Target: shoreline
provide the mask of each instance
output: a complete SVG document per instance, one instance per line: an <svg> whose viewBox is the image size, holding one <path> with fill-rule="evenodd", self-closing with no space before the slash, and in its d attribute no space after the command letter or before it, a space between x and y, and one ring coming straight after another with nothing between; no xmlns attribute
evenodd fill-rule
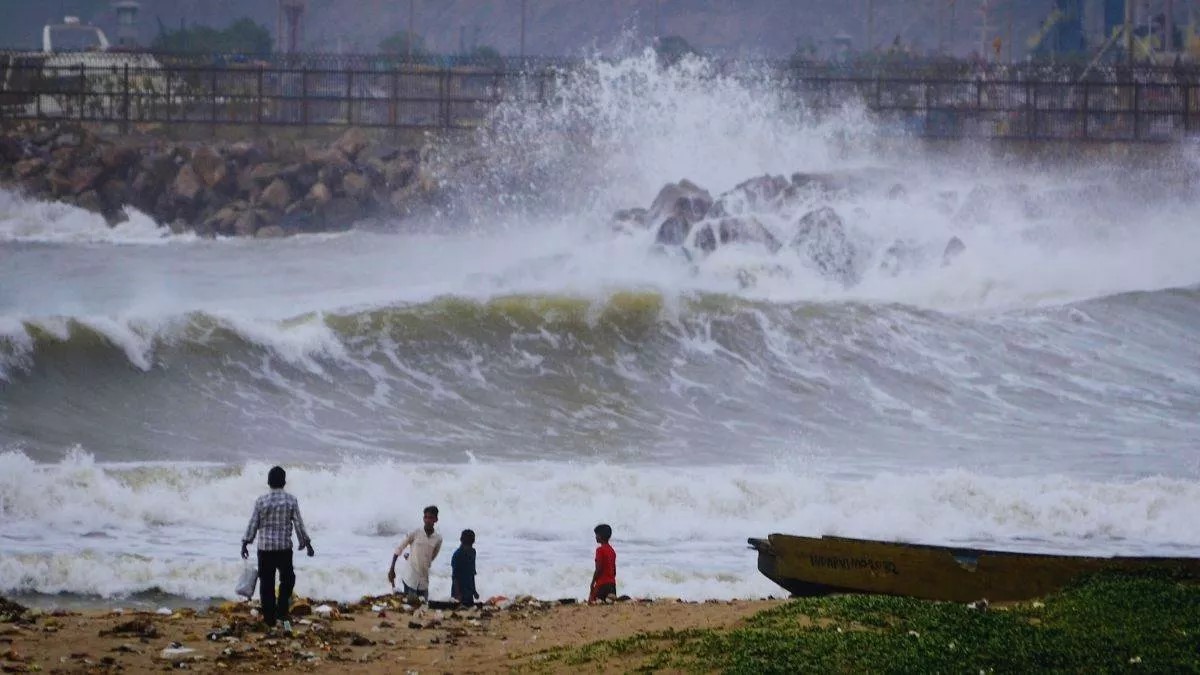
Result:
<svg viewBox="0 0 1200 675"><path fill-rule="evenodd" d="M535 668L548 650L574 649L596 642L667 630L727 629L764 610L778 606L786 600L714 600L690 602L670 600L633 600L597 605L526 597L498 600L475 608L459 610L407 607L399 596L375 596L353 603L318 602L300 598L293 604L293 635L267 634L252 612L258 602L227 602L196 610L115 611L109 610L62 611L14 610L9 602L0 600L0 666L6 672L121 670L129 672L184 668L203 672L254 672L283 669L364 673L411 672L507 672L515 668Z"/></svg>

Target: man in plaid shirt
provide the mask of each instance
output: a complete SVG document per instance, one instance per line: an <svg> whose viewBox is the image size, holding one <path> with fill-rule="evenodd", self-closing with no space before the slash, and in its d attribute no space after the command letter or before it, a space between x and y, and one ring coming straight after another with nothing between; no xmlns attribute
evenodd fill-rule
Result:
<svg viewBox="0 0 1200 675"><path fill-rule="evenodd" d="M257 551L260 591L264 622L270 627L274 627L277 617L282 618L285 632L290 632L289 605L295 582L291 544L291 530L294 525L298 540L298 548L307 549L307 556L314 556L313 547L305 529L296 498L283 490L287 476L283 468L276 466L268 472L268 484L272 491L257 498L242 544L241 555L244 560L248 558L248 547L259 533ZM278 605L275 596L275 573L278 569L280 583Z"/></svg>

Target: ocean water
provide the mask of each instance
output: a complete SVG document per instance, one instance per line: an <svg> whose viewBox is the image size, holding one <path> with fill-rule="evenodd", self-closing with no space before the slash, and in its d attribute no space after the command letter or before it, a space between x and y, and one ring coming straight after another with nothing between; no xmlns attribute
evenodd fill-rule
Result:
<svg viewBox="0 0 1200 675"><path fill-rule="evenodd" d="M455 192L450 204L415 221L365 225L346 233L275 240L209 240L169 235L140 213L112 230L97 216L0 191L0 593L55 603L121 604L151 595L179 602L233 596L241 533L270 466L284 464L319 554L298 560L298 593L340 600L385 591L390 550L430 503L439 504L447 550L434 567L433 596L449 595L449 556L463 527L476 530L480 593L582 598L590 578L594 524L612 524L623 594L691 599L759 597L782 592L758 574L745 538L779 532L1100 554L1200 555L1200 290L1200 152L1168 147L1154 164L1063 160L1051 166L976 151L934 156L849 105L834 118L818 119L769 83L711 73L701 61L664 73L642 56L593 67L546 110L501 109L473 143L484 168L445 177ZM686 178L718 195L755 176L800 171L855 176L857 188L752 207L754 216L786 243L804 211L825 206L839 212L859 254L857 284L829 279L788 246L774 255L752 244L723 246L711 255L658 250L651 232L613 230L614 209L648 205L663 184ZM943 265L940 252L952 236L967 244L963 254ZM888 257L899 239L908 253L898 269Z"/></svg>

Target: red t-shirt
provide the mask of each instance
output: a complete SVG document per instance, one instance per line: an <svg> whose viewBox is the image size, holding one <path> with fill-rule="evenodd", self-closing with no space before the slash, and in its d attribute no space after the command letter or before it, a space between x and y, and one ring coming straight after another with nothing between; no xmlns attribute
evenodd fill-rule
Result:
<svg viewBox="0 0 1200 675"><path fill-rule="evenodd" d="M604 543L597 547L595 557L597 568L600 573L595 582L597 586L616 583L616 553L612 546L608 543Z"/></svg>

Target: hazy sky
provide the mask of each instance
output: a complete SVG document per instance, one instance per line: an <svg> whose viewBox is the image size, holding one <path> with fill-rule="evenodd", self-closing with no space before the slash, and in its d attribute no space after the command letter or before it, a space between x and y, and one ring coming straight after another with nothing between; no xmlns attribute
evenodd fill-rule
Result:
<svg viewBox="0 0 1200 675"><path fill-rule="evenodd" d="M800 44L827 48L837 34L846 34L861 48L871 33L877 46L888 47L898 35L903 44L926 54L940 45L963 56L983 44L984 6L988 6L988 42L998 35L1006 44L1011 34L1015 55L1023 54L1027 41L1054 5L1051 0L853 0L526 0L526 53L533 55L569 55L592 49L610 51L618 45L642 45L654 35L656 19L661 33L680 35L696 46L710 52L787 56ZM474 44L494 46L506 55L520 52L520 0L412 0L415 28L435 51L450 53ZM410 0L309 0L303 45L312 52L374 52L382 38L408 28ZM144 42L152 41L160 23L176 28L181 20L221 27L245 15L276 32L278 0L141 0L140 32ZM110 0L0 0L0 40L5 46L36 47L42 24L66 12L111 28L115 22ZM1085 25L1098 30L1101 0L1085 0ZM875 7L873 22L868 19L867 6ZM1183 8L1186 0L1176 0L1176 7ZM1151 1L1156 8L1163 0Z"/></svg>

